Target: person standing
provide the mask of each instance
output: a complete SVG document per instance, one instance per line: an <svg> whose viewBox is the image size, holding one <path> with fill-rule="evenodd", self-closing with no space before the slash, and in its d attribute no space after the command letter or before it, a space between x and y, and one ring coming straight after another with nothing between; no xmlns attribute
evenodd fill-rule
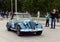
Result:
<svg viewBox="0 0 60 42"><path fill-rule="evenodd" d="M59 22L59 13L57 8L56 11L56 17L57 15L56 19L57 17L57 22Z"/></svg>
<svg viewBox="0 0 60 42"><path fill-rule="evenodd" d="M6 16L8 19L8 14L9 14L7 10L6 12Z"/></svg>
<svg viewBox="0 0 60 42"><path fill-rule="evenodd" d="M46 17L46 22L45 27L49 27L49 25L50 13L48 11Z"/></svg>
<svg viewBox="0 0 60 42"><path fill-rule="evenodd" d="M56 13L56 9L52 9L54 10L51 12L51 29L55 29L56 21L56 16L57 18Z"/></svg>

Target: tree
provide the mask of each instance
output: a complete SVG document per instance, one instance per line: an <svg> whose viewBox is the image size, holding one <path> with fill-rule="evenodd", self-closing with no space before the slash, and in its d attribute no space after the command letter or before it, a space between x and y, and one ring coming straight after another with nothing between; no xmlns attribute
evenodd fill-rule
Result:
<svg viewBox="0 0 60 42"><path fill-rule="evenodd" d="M10 6L10 0L9 1L5 0L0 0L0 6L1 4L0 9L0 10L4 11L2 10L6 11L9 10L9 12L11 7Z"/></svg>
<svg viewBox="0 0 60 42"><path fill-rule="evenodd" d="M54 8L58 8L60 11L60 0L18 0L17 4L18 2L18 6L16 7L18 7L18 11L23 12L28 11L33 14L36 14L37 12L38 11L45 12L49 10L52 10ZM7 1L9 0L0 0L0 10L4 11L8 11L6 10L11 11L11 0ZM13 10L15 10L15 0L13 0Z"/></svg>

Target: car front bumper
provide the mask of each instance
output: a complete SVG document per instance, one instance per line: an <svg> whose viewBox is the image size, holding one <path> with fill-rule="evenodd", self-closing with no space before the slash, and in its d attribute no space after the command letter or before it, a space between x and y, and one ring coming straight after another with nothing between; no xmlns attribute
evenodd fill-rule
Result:
<svg viewBox="0 0 60 42"><path fill-rule="evenodd" d="M22 32L34 32L43 31L43 29L34 29L36 30L32 29L25 29L27 30L22 29L22 30L19 31Z"/></svg>

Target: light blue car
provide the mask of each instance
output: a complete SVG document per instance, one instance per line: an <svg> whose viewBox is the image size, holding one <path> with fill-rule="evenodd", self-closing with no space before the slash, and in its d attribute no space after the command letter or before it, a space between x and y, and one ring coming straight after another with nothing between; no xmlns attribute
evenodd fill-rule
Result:
<svg viewBox="0 0 60 42"><path fill-rule="evenodd" d="M11 19L7 22L6 26L8 31L14 30L15 31L16 31L18 36L20 36L23 32L26 33L33 33L39 35L41 35L43 30L42 25L39 23L34 22L34 20L32 19L30 14L26 13L14 13Z"/></svg>

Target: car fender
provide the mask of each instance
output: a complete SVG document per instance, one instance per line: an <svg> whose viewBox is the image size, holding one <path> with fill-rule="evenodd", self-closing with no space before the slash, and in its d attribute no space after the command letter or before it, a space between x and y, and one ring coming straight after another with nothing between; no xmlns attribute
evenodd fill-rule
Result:
<svg viewBox="0 0 60 42"><path fill-rule="evenodd" d="M17 26L20 26L21 29L24 29L25 27L23 23L18 23Z"/></svg>
<svg viewBox="0 0 60 42"><path fill-rule="evenodd" d="M7 22L6 27L11 28L11 23L9 22Z"/></svg>
<svg viewBox="0 0 60 42"><path fill-rule="evenodd" d="M42 24L39 23L37 26L37 28L43 28Z"/></svg>

